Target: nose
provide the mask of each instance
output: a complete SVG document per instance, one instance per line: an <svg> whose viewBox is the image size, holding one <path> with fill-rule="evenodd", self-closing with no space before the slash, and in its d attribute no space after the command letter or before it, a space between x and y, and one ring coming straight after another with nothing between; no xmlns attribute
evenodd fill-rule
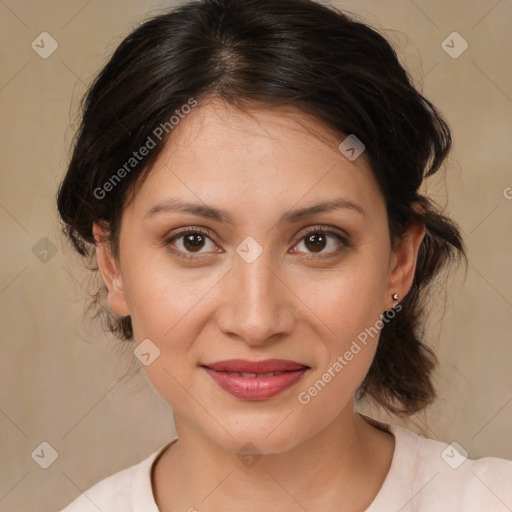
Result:
<svg viewBox="0 0 512 512"><path fill-rule="evenodd" d="M223 281L222 305L217 311L217 320L218 328L224 335L237 338L250 345L256 346L270 341L274 341L291 333L293 329L296 316L294 312L293 295L277 269L272 267L272 263L264 252L255 261L248 263L239 257L235 258L234 266Z"/></svg>

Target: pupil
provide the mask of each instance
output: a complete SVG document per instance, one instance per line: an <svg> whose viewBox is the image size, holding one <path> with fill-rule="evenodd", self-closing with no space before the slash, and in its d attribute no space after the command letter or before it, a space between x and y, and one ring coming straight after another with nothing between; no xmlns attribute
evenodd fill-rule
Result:
<svg viewBox="0 0 512 512"><path fill-rule="evenodd" d="M201 248L203 243L204 243L204 239L202 235L200 234L190 234L184 237L184 245L187 250L192 249L196 249ZM195 237L196 241L194 243L194 239Z"/></svg>
<svg viewBox="0 0 512 512"><path fill-rule="evenodd" d="M322 233L318 233L310 236L306 238L305 243L309 250L310 249L312 248L308 246L309 243L313 244L312 245L313 252L318 252L322 250L325 246L326 239L325 235L321 234ZM315 243L313 239L320 239L320 241Z"/></svg>

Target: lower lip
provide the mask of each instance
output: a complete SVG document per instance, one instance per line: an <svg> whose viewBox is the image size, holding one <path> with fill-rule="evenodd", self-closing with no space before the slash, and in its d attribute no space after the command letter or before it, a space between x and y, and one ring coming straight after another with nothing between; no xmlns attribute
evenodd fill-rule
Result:
<svg viewBox="0 0 512 512"><path fill-rule="evenodd" d="M221 388L235 397L247 400L262 400L272 398L295 384L300 380L308 368L297 370L284 372L278 375L267 377L244 377L213 370L209 368L203 367L204 369L214 380Z"/></svg>

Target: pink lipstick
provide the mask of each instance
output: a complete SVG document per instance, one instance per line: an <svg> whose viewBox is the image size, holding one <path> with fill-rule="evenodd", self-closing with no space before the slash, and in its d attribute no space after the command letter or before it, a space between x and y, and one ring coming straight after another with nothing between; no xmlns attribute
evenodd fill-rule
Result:
<svg viewBox="0 0 512 512"><path fill-rule="evenodd" d="M291 360L270 359L262 361L254 361L235 359L201 365L220 387L235 397L247 400L263 400L271 398L277 395L292 386L300 380L309 367L303 364Z"/></svg>

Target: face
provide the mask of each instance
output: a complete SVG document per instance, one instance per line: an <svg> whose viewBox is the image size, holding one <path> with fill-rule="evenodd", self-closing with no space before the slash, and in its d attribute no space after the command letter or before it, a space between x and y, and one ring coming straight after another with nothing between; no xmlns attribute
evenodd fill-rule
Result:
<svg viewBox="0 0 512 512"><path fill-rule="evenodd" d="M392 293L406 294L412 281L416 255L422 232L418 229L396 253L391 250L385 202L363 154L351 162L336 148L341 141L311 117L294 110L256 111L250 116L217 100L196 107L174 130L164 152L123 213L119 242L119 261L114 261L104 244L96 246L100 270L109 291L109 306L120 315L131 315L135 341L149 364L143 367L155 388L172 407L177 425L187 425L227 451L234 452L250 441L264 454L285 451L321 431L352 407L352 397L369 369L379 337L361 335L377 324L383 311L393 306ZM298 363L298 369L270 377L215 375L204 366L235 359L256 362L272 359ZM311 206L330 202L331 208L311 210ZM249 379L263 380L251 387ZM270 367L261 367L257 373L268 371Z"/></svg>

